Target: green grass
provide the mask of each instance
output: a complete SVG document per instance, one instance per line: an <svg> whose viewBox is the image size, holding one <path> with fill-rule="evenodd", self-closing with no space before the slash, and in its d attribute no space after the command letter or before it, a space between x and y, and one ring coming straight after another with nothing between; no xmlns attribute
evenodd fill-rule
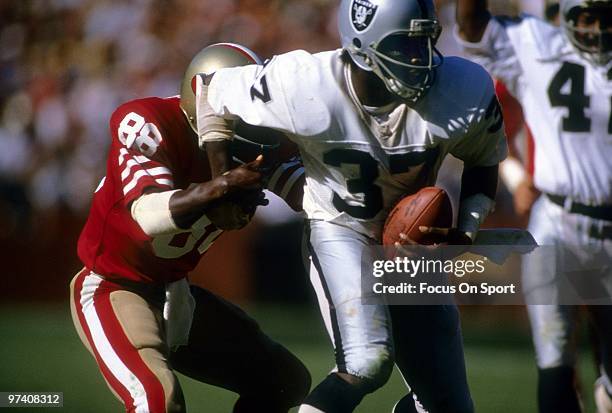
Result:
<svg viewBox="0 0 612 413"><path fill-rule="evenodd" d="M89 413L122 411L121 407L108 390L92 359L76 337L67 306L60 307L0 307L0 391L64 391L64 409L19 409L20 412L64 411ZM488 312L488 324L467 314L464 324L464 334L466 342L466 358L470 385L478 412L512 413L523 412L534 412L536 375L529 338L522 320L510 322L490 322L496 313ZM269 333L296 353L310 369L315 383L327 374L333 363L329 343L314 309L298 310L282 307L253 308L252 313ZM191 412L229 413L236 396L231 393L179 376ZM387 413L405 390L399 374L395 371L388 384L377 392L367 397L356 412ZM593 412L591 391L594 373L590 357L582 349L580 369L583 375L587 412Z"/></svg>

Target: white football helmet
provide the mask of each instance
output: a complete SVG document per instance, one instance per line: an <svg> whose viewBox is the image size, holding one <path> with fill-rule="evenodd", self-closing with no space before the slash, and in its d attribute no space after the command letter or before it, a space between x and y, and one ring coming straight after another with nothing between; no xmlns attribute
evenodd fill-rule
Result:
<svg viewBox="0 0 612 413"><path fill-rule="evenodd" d="M612 0L560 0L561 24L572 45L587 59L598 65L607 65L612 59ZM579 13L584 10L588 10L599 17L600 27L592 29L579 28L576 24Z"/></svg>
<svg viewBox="0 0 612 413"><path fill-rule="evenodd" d="M180 91L180 106L188 120L192 129L197 133L195 99L195 86L194 79L196 75L201 73L212 74L217 70L223 68L242 66L253 64L261 65L262 61L254 52L243 46L232 43L218 43L209 46L197 53L188 66L182 81Z"/></svg>
<svg viewBox="0 0 612 413"><path fill-rule="evenodd" d="M342 46L349 54L357 66L366 71L372 71L381 78L389 91L408 101L417 101L434 82L435 68L442 64L443 58L441 54L434 46L441 33L441 27L435 15L433 0L342 0L338 12L338 23Z"/></svg>

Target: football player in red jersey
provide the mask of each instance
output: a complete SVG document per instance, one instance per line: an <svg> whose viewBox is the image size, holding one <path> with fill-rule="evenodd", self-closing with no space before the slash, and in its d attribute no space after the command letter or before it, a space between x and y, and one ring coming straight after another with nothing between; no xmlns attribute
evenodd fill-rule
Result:
<svg viewBox="0 0 612 413"><path fill-rule="evenodd" d="M187 408L174 370L195 379L239 393L233 412L283 412L300 403L310 388L310 376L304 365L286 349L266 336L255 322L235 306L208 291L188 285L186 276L224 229L238 229L248 222L257 204L264 204L261 182L268 181L268 188L282 197L294 209L300 210L304 170L291 148L277 150L279 161L265 164L262 157L234 168L224 175L211 180L206 152L200 151L194 130L195 108L191 80L196 73L213 71L217 68L259 63L257 56L246 48L233 44L215 44L201 51L192 61L185 76L180 97L139 99L123 104L113 113L110 123L112 138L105 177L96 189L89 217L78 242L78 254L85 268L75 276L70 285L72 317L81 340L92 354L112 392L124 403L127 412L183 412ZM248 144L233 153L244 160L256 158L259 147L249 153Z"/></svg>

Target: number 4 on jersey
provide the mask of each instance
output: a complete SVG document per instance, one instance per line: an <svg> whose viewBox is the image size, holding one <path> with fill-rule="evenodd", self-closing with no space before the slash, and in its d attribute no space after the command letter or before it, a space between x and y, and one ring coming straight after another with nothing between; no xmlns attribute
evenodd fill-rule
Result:
<svg viewBox="0 0 612 413"><path fill-rule="evenodd" d="M591 120L585 114L585 109L590 107L590 98L585 93L585 67L578 64L564 62L564 64L551 81L548 91L551 106L556 107L566 107L569 115L563 118L563 130L569 132L589 132L591 128ZM568 95L562 92L563 87L569 82L571 85Z"/></svg>
<svg viewBox="0 0 612 413"><path fill-rule="evenodd" d="M590 96L586 95L585 90L585 80L586 70L584 66L577 64L568 62L564 62L560 69L553 78L548 89L548 94L552 107L566 107L568 110L568 115L563 118L562 126L564 131L569 132L591 132L591 120L585 115L585 110L590 107L591 101ZM610 118L608 125L608 133L612 134L612 112ZM612 76L612 69L608 74L609 81ZM570 93L562 92L565 87ZM612 106L612 97L611 99L611 108Z"/></svg>

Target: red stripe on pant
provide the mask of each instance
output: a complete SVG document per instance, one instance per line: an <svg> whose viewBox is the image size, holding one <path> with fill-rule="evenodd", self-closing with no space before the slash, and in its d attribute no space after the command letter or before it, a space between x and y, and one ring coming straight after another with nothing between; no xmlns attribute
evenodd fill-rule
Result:
<svg viewBox="0 0 612 413"><path fill-rule="evenodd" d="M91 271L84 269L78 274L75 284L73 298L81 327L85 335L94 354L94 356L103 376L115 392L124 402L127 411L133 411L135 407L133 403L133 400L127 388L117 379L115 377L103 361L96 347L84 314L80 299L84 281L86 277Z"/></svg>
<svg viewBox="0 0 612 413"><path fill-rule="evenodd" d="M103 294L94 294L94 307L104 334L119 358L128 369L141 383L145 390L150 413L166 413L164 390L159 380L144 362L133 345L125 334L121 325L114 312L110 299L110 294L118 289L111 283L103 279L98 288L103 290ZM126 387L121 383L117 379L103 362L96 350L98 365L104 366L103 373L108 380L107 374L112 378L111 385L124 402L129 413L135 411L134 401ZM93 348L95 349L91 335L87 335Z"/></svg>

